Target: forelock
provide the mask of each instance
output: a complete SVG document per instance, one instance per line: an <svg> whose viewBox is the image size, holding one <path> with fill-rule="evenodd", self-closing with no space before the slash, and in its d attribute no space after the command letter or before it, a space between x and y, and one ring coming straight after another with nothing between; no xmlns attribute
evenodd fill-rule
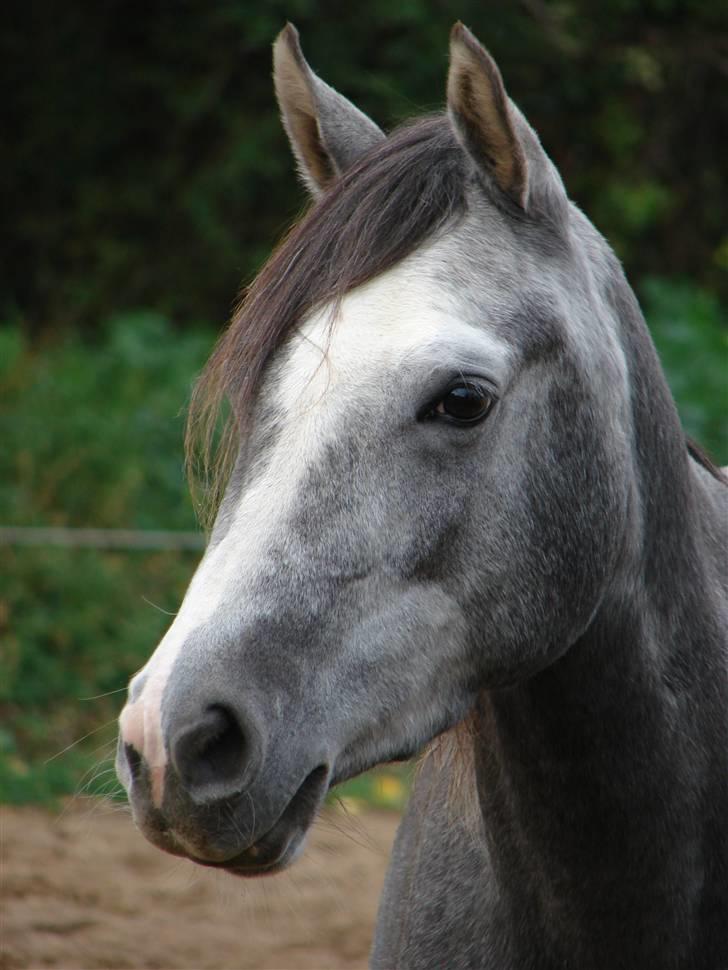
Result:
<svg viewBox="0 0 728 970"><path fill-rule="evenodd" d="M312 310L332 302L335 306L345 293L393 267L439 231L460 218L466 210L466 162L445 115L422 118L399 129L363 156L323 193L279 245L242 298L229 327L219 341L193 393L188 426L188 454L201 444L202 464L206 465L220 404L226 399L232 408L232 421L227 430L227 467L238 437L248 418L263 372L275 351ZM221 477L213 468L213 505L221 494Z"/></svg>

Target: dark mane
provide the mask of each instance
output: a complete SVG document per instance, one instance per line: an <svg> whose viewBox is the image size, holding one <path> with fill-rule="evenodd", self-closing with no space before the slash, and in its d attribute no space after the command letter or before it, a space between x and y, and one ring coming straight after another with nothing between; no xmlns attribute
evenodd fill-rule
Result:
<svg viewBox="0 0 728 970"><path fill-rule="evenodd" d="M212 512L219 499L236 449L237 434L245 423L262 374L271 357L295 326L313 309L342 297L347 291L366 282L394 266L465 208L465 160L445 116L426 117L399 129L352 166L316 202L284 238L242 298L225 333L221 337L194 390L190 408L187 436L189 468L194 471L193 455L199 460ZM212 460L212 444L219 408L226 399L232 411L220 446Z"/></svg>
<svg viewBox="0 0 728 970"><path fill-rule="evenodd" d="M707 452L691 438L687 438L686 442L689 455L704 468L715 478L724 485L728 485L728 475L715 463Z"/></svg>

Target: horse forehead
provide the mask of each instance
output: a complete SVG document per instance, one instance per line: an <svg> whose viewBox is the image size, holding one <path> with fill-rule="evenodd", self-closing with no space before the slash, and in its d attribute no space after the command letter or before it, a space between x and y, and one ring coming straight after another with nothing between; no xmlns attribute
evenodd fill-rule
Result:
<svg viewBox="0 0 728 970"><path fill-rule="evenodd" d="M330 408L337 398L344 399L359 394L375 394L382 390L379 376L406 367L427 371L428 365L441 364L450 354L454 367L468 360L485 362L495 373L506 368L512 356L510 347L485 325L476 326L467 320L452 288L442 286L427 271L427 262L406 262L346 294L338 305L328 305L311 315L292 337L274 373L274 397L279 411L285 414L326 404Z"/></svg>

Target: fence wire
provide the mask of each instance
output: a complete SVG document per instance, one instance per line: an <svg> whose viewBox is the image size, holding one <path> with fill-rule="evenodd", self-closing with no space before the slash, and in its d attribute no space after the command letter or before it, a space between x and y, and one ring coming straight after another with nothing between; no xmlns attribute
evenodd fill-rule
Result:
<svg viewBox="0 0 728 970"><path fill-rule="evenodd" d="M53 527L7 527L0 527L0 546L47 546L106 549L151 550L202 550L205 545L205 537L201 533L180 531Z"/></svg>

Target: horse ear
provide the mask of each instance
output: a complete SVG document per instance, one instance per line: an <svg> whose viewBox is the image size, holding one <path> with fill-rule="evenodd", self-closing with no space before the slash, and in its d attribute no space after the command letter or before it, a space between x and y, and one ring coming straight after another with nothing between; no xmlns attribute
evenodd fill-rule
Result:
<svg viewBox="0 0 728 970"><path fill-rule="evenodd" d="M289 22L277 38L273 47L274 83L284 126L289 138L303 180L314 195L318 194L361 155L386 137L377 125L349 101L315 75L304 58L296 28Z"/></svg>
<svg viewBox="0 0 728 970"><path fill-rule="evenodd" d="M514 108L507 95L499 69L492 57L464 25L458 21L453 27L450 40L450 66L447 84L448 112L457 135L463 146L479 167L487 171L501 190L523 209L527 205L529 172L525 151L519 135Z"/></svg>

